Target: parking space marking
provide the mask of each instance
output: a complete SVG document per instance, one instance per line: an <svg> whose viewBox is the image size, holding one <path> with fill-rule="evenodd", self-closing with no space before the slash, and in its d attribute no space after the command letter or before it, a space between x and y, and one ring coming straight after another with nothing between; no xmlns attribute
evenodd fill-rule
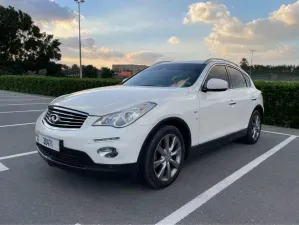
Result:
<svg viewBox="0 0 299 225"><path fill-rule="evenodd" d="M274 134L282 135L289 136L293 136L290 134L278 132L269 131L265 130L262 130L262 132ZM296 136L296 135L292 135L294 136ZM297 136L297 137L298 137L299 136Z"/></svg>
<svg viewBox="0 0 299 225"><path fill-rule="evenodd" d="M34 97L36 96L24 95L1 95L0 93L0 98L16 98L20 97L27 98Z"/></svg>
<svg viewBox="0 0 299 225"><path fill-rule="evenodd" d="M18 92L12 93L0 92L0 96L35 96L33 95L26 94L16 93Z"/></svg>
<svg viewBox="0 0 299 225"><path fill-rule="evenodd" d="M10 127L21 126L30 125L34 125L35 123L36 122L32 123L27 123L19 124L5 125L0 125L0 128Z"/></svg>
<svg viewBox="0 0 299 225"><path fill-rule="evenodd" d="M6 104L0 105L0 107L3 106L14 106L29 105L47 105L50 103L26 103L28 104L24 103L19 103L21 104Z"/></svg>
<svg viewBox="0 0 299 225"><path fill-rule="evenodd" d="M0 162L0 172L1 172L9 170L7 167Z"/></svg>
<svg viewBox="0 0 299 225"><path fill-rule="evenodd" d="M1 112L0 110L0 114L6 114L13 113L17 113L32 112L41 112L45 110L26 110L24 111L9 111Z"/></svg>
<svg viewBox="0 0 299 225"><path fill-rule="evenodd" d="M191 213L196 210L204 204L222 191L242 177L252 170L264 161L280 150L298 137L293 135L285 140L254 160L249 163L221 181L212 187L196 197L159 222L155 225L169 224L168 225L176 224L187 216Z"/></svg>
<svg viewBox="0 0 299 225"><path fill-rule="evenodd" d="M0 161L2 160L15 158L25 156L35 154L39 152L37 151L32 151L28 152L22 153L6 156L2 157L0 157Z"/></svg>
<svg viewBox="0 0 299 225"><path fill-rule="evenodd" d="M51 98L36 98L26 99L22 99L18 98L20 99L0 99L0 101L33 101L46 100Z"/></svg>
<svg viewBox="0 0 299 225"><path fill-rule="evenodd" d="M39 152L37 151L30 151L32 152L28 152L16 154L2 157L0 157L0 161L2 160L15 158L25 156L35 154ZM4 164L0 162L0 172L1 172L9 170L9 168L4 165Z"/></svg>

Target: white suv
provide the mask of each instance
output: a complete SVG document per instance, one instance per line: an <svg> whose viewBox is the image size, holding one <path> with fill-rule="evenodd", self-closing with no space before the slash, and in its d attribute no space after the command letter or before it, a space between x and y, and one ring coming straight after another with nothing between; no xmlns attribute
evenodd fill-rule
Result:
<svg viewBox="0 0 299 225"><path fill-rule="evenodd" d="M220 59L210 59L205 61L193 62L164 62L156 64L142 71L119 85L88 90L62 96L51 102L47 109L38 119L36 125L36 140L39 153L50 165L73 168L82 170L103 171L137 171L151 188L162 188L172 184L179 174L184 161L188 156L191 149L223 140L228 141L241 138L247 143L254 144L259 139L264 111L261 91L257 90L247 73L231 62Z"/></svg>

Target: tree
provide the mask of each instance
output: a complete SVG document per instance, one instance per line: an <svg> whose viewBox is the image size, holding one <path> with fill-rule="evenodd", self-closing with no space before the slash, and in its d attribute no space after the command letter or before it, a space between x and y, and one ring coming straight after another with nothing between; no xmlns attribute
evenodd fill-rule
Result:
<svg viewBox="0 0 299 225"><path fill-rule="evenodd" d="M75 76L79 77L80 73L80 69L78 65L77 64L73 64L71 67L71 76Z"/></svg>
<svg viewBox="0 0 299 225"><path fill-rule="evenodd" d="M241 63L240 61L240 66L244 71L245 69L245 71L249 69L249 64L246 58L242 58Z"/></svg>
<svg viewBox="0 0 299 225"><path fill-rule="evenodd" d="M109 68L105 67L102 67L101 69L100 76L103 78L112 78L114 75L114 71Z"/></svg>
<svg viewBox="0 0 299 225"><path fill-rule="evenodd" d="M88 66L84 66L82 67L83 73L83 77L92 78L97 78L99 73L99 70L95 67L91 65L86 65Z"/></svg>
<svg viewBox="0 0 299 225"><path fill-rule="evenodd" d="M55 61L61 59L60 48L59 50L60 43L58 40L53 38L53 35L48 35L45 33L41 33L40 29L36 26L34 24L30 16L27 14L19 10L15 10L14 8L10 6L7 8L0 6L0 62L4 63L15 62L24 62L23 66L27 67L26 70L32 70L37 71L41 69L44 69L51 60Z"/></svg>

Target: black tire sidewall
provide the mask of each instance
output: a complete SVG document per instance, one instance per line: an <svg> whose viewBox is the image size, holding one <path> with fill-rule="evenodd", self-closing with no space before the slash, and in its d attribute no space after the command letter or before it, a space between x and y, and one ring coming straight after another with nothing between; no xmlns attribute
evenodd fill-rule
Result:
<svg viewBox="0 0 299 225"><path fill-rule="evenodd" d="M252 114L249 122L248 127L247 133L245 141L246 143L253 144L257 142L259 140L261 132L260 131L259 135L257 139L253 139L252 134L252 122L255 116L258 115L260 119L261 123L262 121L262 120L260 112L258 110L254 110Z"/></svg>
<svg viewBox="0 0 299 225"><path fill-rule="evenodd" d="M166 125L161 127L152 138L149 143L145 152L145 156L143 162L144 179L151 188L158 189L163 188L168 186L175 181L180 172L181 169L183 164L185 153L185 147L184 140L179 130L175 127L170 125ZM168 134L172 134L176 135L179 139L181 143L182 147L182 157L180 166L175 176L173 177L168 181L162 181L157 178L155 173L154 170L154 154L157 146L163 137Z"/></svg>

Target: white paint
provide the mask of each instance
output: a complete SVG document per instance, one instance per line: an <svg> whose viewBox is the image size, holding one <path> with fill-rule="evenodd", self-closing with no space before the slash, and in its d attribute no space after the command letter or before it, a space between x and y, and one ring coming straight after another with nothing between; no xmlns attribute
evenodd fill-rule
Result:
<svg viewBox="0 0 299 225"><path fill-rule="evenodd" d="M27 99L23 99L17 98L19 99L0 99L0 101L33 101L46 100L51 98L35 98Z"/></svg>
<svg viewBox="0 0 299 225"><path fill-rule="evenodd" d="M48 98L52 96L44 96L32 95L18 94L6 94L0 93L0 97L20 97L35 98L33 97L40 98Z"/></svg>
<svg viewBox="0 0 299 225"><path fill-rule="evenodd" d="M155 225L169 224L168 225L176 224L191 213L200 207L212 198L218 194L239 179L245 175L256 167L264 161L280 150L296 138L296 136L291 136L285 140L268 151L254 160L249 163L226 178L218 183L183 206L165 218Z"/></svg>
<svg viewBox="0 0 299 225"><path fill-rule="evenodd" d="M262 132L267 133L276 134L280 135L291 136L292 134L283 133L279 132L268 131L266 130L262 130ZM295 134L294 136L296 136Z"/></svg>
<svg viewBox="0 0 299 225"><path fill-rule="evenodd" d="M0 125L0 128L10 127L21 126L30 125L34 125L35 123L36 122L32 123L27 123L19 124L5 125Z"/></svg>
<svg viewBox="0 0 299 225"><path fill-rule="evenodd" d="M1 157L0 156L0 160L10 159L19 157L35 154L39 152L37 151L32 151L28 152L17 154L7 156Z"/></svg>
<svg viewBox="0 0 299 225"><path fill-rule="evenodd" d="M6 104L0 105L0 107L3 106L13 106L28 105L47 105L50 103L27 103L21 104L23 103L19 104Z"/></svg>
<svg viewBox="0 0 299 225"><path fill-rule="evenodd" d="M0 94L1 99L2 98L4 98L9 97L7 98L12 97L10 98L24 97L29 98L30 97L34 97L36 96L22 95L14 95L10 94L12 95L9 95L5 94L7 95Z"/></svg>
<svg viewBox="0 0 299 225"><path fill-rule="evenodd" d="M0 95L6 95L11 96L11 95L15 96L13 95L22 96L32 96L30 97L35 96L39 97L39 95L32 94L26 93L16 92L4 91L0 91Z"/></svg>
<svg viewBox="0 0 299 225"><path fill-rule="evenodd" d="M0 112L0 114L6 114L13 113L17 113L32 112L41 112L45 110L26 110L24 111L10 111Z"/></svg>
<svg viewBox="0 0 299 225"><path fill-rule="evenodd" d="M0 162L0 172L1 172L9 170L7 167Z"/></svg>

